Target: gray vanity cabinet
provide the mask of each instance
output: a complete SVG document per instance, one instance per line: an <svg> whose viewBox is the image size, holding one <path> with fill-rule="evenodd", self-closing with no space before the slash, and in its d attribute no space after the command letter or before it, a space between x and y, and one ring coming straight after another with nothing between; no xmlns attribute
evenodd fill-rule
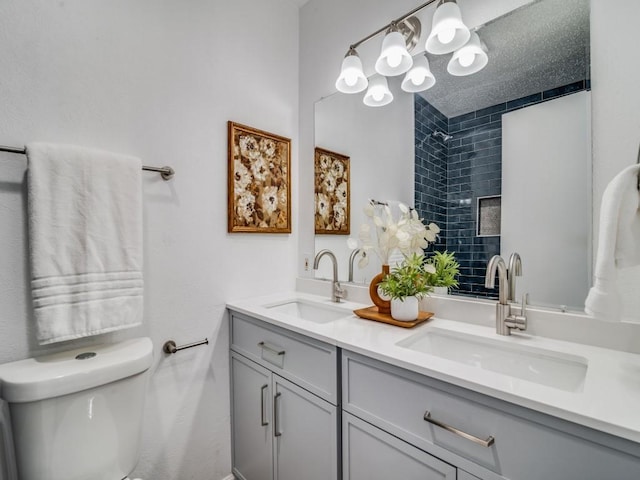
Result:
<svg viewBox="0 0 640 480"><path fill-rule="evenodd" d="M334 400L338 399L337 360L337 348L263 323L232 312L231 323L231 383L233 472L238 480L337 480L339 476L338 448L339 410Z"/></svg>
<svg viewBox="0 0 640 480"><path fill-rule="evenodd" d="M367 423L348 413L343 413L343 480L385 480L399 478L406 480L456 480L456 468Z"/></svg>
<svg viewBox="0 0 640 480"><path fill-rule="evenodd" d="M230 366L231 374L231 387L233 422L233 430L232 443L234 473L238 479L255 480L273 480L272 454L273 448L272 395L271 372L257 364L239 355L232 353Z"/></svg>
<svg viewBox="0 0 640 480"><path fill-rule="evenodd" d="M569 480L640 480L640 455L637 444L452 385L354 353L343 351L342 360L343 395L342 410L361 419L417 448L459 469L457 479L505 480L537 480L546 479ZM396 467L400 468L405 464L397 460Z"/></svg>
<svg viewBox="0 0 640 480"><path fill-rule="evenodd" d="M275 401L273 426L274 430L274 462L275 478L279 480L336 480L338 467L337 453L338 437L338 413L336 407L286 380L274 375L274 397Z"/></svg>

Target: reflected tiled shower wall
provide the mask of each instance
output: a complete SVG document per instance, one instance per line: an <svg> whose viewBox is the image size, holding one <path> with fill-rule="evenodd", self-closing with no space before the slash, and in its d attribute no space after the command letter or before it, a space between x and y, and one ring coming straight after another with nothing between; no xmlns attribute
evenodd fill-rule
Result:
<svg viewBox="0 0 640 480"><path fill-rule="evenodd" d="M415 95L415 200L414 204L419 214L427 223L434 222L442 229L437 242L429 248L441 251L446 250L447 224L447 164L448 148L446 142L441 138L433 136L433 132L440 131L444 133L448 132L448 119L419 95Z"/></svg>
<svg viewBox="0 0 640 480"><path fill-rule="evenodd" d="M496 298L497 292L484 287L486 263L494 255L500 253L500 236L481 237L477 235L476 228L477 205L479 197L501 195L502 167L501 151L502 135L502 115L511 111L589 88L588 82L581 81L448 119L419 95L415 95L415 205L420 217L438 224L442 228L441 236L433 249L454 251L461 266L459 294ZM432 135L436 130L453 137L447 141Z"/></svg>

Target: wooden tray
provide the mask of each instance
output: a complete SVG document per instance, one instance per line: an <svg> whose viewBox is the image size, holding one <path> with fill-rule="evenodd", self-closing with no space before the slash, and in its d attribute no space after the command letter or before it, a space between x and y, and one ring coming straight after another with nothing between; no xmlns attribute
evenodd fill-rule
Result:
<svg viewBox="0 0 640 480"><path fill-rule="evenodd" d="M398 321L392 318L390 314L378 313L378 307L373 306L361 309L354 310L354 314L361 318L381 322L405 328L412 328L430 319L435 313L420 311L417 319L412 321Z"/></svg>

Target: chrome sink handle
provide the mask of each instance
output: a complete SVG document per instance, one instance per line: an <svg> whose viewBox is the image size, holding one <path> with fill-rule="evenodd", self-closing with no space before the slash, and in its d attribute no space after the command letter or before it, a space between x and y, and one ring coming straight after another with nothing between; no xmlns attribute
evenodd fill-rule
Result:
<svg viewBox="0 0 640 480"><path fill-rule="evenodd" d="M526 310L526 306L528 302L528 293L524 293L522 297L522 302L521 311L520 315L511 314L505 319L504 323L507 328L512 329L517 329L521 331L526 330L527 326Z"/></svg>
<svg viewBox="0 0 640 480"><path fill-rule="evenodd" d="M496 308L496 334L508 336L511 335L511 329L525 330L527 328L526 309L528 294L523 294L523 304L520 316L511 313L511 308L508 297L508 270L504 261L499 255L494 255L489 261L486 272L485 285L486 288L495 288L495 277L497 272L499 279L499 299ZM514 273L519 269L516 266ZM515 261L513 265L518 265Z"/></svg>

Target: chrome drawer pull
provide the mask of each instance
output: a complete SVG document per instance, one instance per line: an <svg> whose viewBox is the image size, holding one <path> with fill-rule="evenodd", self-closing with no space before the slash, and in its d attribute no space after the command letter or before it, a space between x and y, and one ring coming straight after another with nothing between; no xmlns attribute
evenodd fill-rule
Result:
<svg viewBox="0 0 640 480"><path fill-rule="evenodd" d="M258 346L277 355L283 355L285 354L285 350L281 349L279 350L266 344L264 341L258 342Z"/></svg>
<svg viewBox="0 0 640 480"><path fill-rule="evenodd" d="M279 420L279 406L280 402L279 400L281 396L281 392L277 392L274 398L274 437L278 437L282 435L282 432L280 431Z"/></svg>
<svg viewBox="0 0 640 480"><path fill-rule="evenodd" d="M268 387L268 384L266 384L261 387L261 426L265 426L269 425L269 422L264 418L266 417L265 410L265 392Z"/></svg>
<svg viewBox="0 0 640 480"><path fill-rule="evenodd" d="M432 418L430 412L426 411L423 418L426 421L464 438L485 447L489 447L495 443L495 440L493 436L489 436L486 440L477 437L462 431L456 428L441 422Z"/></svg>

